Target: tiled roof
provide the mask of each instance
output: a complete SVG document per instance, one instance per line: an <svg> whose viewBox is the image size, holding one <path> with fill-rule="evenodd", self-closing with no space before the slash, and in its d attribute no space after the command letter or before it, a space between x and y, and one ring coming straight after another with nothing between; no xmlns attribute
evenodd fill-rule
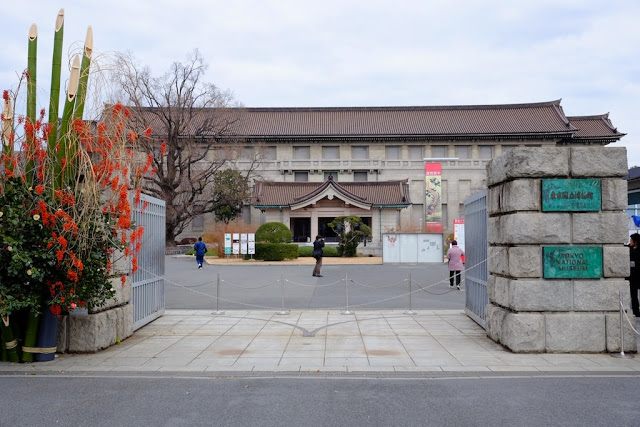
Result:
<svg viewBox="0 0 640 427"><path fill-rule="evenodd" d="M578 129L574 137L578 139L585 138L591 139L608 138L613 138L618 139L626 134L618 132L609 119L607 114L588 116L567 116L572 125Z"/></svg>
<svg viewBox="0 0 640 427"><path fill-rule="evenodd" d="M544 136L551 135L560 137L569 142L573 139L596 139L614 141L625 135L617 131L606 114L593 116L565 116L559 100L549 102L493 105L386 107L267 108L249 108L174 110L173 127L181 123L181 128L171 130L183 137L211 137L246 138L262 140L271 139L373 137L383 138L406 137L451 137ZM140 127L149 127L159 136L166 134L158 114L168 112L152 108L139 109Z"/></svg>
<svg viewBox="0 0 640 427"><path fill-rule="evenodd" d="M461 135L563 134L575 131L565 116L558 100L549 102L526 104L467 106L386 107L278 108L247 108L241 119L234 127L233 133L248 137L372 136Z"/></svg>
<svg viewBox="0 0 640 427"><path fill-rule="evenodd" d="M405 206L411 204L408 189L408 180L390 181L358 182L338 182L331 180L323 182L291 182L255 181L254 192L251 204L258 208L263 207L285 207L302 204L320 194L329 187L346 198L358 203L376 207L381 206Z"/></svg>

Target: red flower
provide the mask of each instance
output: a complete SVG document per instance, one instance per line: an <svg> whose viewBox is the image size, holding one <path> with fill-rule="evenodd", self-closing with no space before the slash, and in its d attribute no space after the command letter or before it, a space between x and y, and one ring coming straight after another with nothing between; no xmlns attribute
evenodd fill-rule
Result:
<svg viewBox="0 0 640 427"><path fill-rule="evenodd" d="M162 142L160 148L161 155L164 156L166 152L166 142Z"/></svg>

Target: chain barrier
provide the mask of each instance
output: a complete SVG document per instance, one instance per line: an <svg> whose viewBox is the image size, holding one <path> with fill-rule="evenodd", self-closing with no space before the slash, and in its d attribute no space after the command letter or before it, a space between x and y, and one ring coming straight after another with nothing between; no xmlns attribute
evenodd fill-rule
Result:
<svg viewBox="0 0 640 427"><path fill-rule="evenodd" d="M250 290L254 290L266 288L275 284L280 283L280 280L275 280L264 285L262 285L254 287L249 287L241 285L238 285L228 281L221 279L221 282L229 285L236 288Z"/></svg>
<svg viewBox="0 0 640 427"><path fill-rule="evenodd" d="M361 283L353 279L350 280L350 281L362 287L374 289L385 289L390 288L396 286L405 282L409 279L403 279L397 282L390 285L381 286L375 285L367 285L363 283Z"/></svg>
<svg viewBox="0 0 640 427"><path fill-rule="evenodd" d="M439 296L458 291L455 289L448 289L444 292L438 293L429 291L429 289L449 283L448 277L431 284L421 284L412 278L411 272L408 278L403 279L389 285L369 285L346 277L327 284L309 284L297 282L282 277L269 283L253 287L244 286L222 279L218 272L218 279L206 282L198 285L188 286L163 278L168 285L183 289L207 297L216 301L216 314L225 313L219 310L219 303L235 304L252 308L274 310L279 310L279 314L289 313L285 310L284 284L288 283L296 286L308 288L322 288L345 283L345 293L346 307L318 307L314 310L336 310L345 309L344 314L353 314L349 309L369 306L407 297L409 307L407 313L412 313L412 295L418 293L425 293ZM221 283L237 289L252 290L262 289L279 284L280 282L281 292L281 307L276 307L247 303L220 297ZM362 287L376 290L392 288L408 282L409 291L378 300L355 304L349 303L349 282ZM214 283L216 295L212 295L195 289ZM469 266L466 271L470 270L488 262L490 257L473 266ZM140 267L139 269L156 277L161 277L150 271ZM501 254L502 250L493 255ZM636 333L640 333L633 328Z"/></svg>

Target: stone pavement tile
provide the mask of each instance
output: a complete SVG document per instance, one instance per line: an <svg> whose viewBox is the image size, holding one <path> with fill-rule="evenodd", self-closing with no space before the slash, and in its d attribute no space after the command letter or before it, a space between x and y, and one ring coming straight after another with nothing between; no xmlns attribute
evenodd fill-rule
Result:
<svg viewBox="0 0 640 427"><path fill-rule="evenodd" d="M190 365L186 365L188 366L163 366L159 368L158 369L159 372L204 372L206 368L204 367L198 367Z"/></svg>
<svg viewBox="0 0 640 427"><path fill-rule="evenodd" d="M177 323L177 325L203 325L208 323L211 321L211 317L197 316L189 316L184 318Z"/></svg>
<svg viewBox="0 0 640 427"><path fill-rule="evenodd" d="M546 353L541 355L541 357L549 362L554 366L594 366L598 366L596 362L579 354L550 354Z"/></svg>
<svg viewBox="0 0 640 427"><path fill-rule="evenodd" d="M380 365L378 366L365 366L347 367L347 371L350 372L354 373L361 372L395 372L395 367L393 366Z"/></svg>
<svg viewBox="0 0 640 427"><path fill-rule="evenodd" d="M199 357L193 360L187 365L198 369L203 368L208 369L206 368L215 367L219 370L222 368L234 366L233 365L238 358L219 358L203 357Z"/></svg>
<svg viewBox="0 0 640 427"><path fill-rule="evenodd" d="M450 353L444 350L432 350L434 351L426 350L422 351L422 350L415 351L409 350L408 353L409 356L414 359L437 358L441 359L444 358L450 358L452 357Z"/></svg>
<svg viewBox="0 0 640 427"><path fill-rule="evenodd" d="M487 366L491 365L496 366L501 364L507 366L504 362L497 358L491 357L455 357L462 366Z"/></svg>
<svg viewBox="0 0 640 427"><path fill-rule="evenodd" d="M201 327L191 333L190 336L208 336L215 337L223 335L231 328L231 325L212 325L208 324Z"/></svg>
<svg viewBox="0 0 640 427"><path fill-rule="evenodd" d="M154 367L158 368L172 366L181 367L179 366L186 367L191 363L193 359L191 358L186 359L182 359L174 358L176 359L168 358L152 358L140 366L147 367Z"/></svg>
<svg viewBox="0 0 640 427"><path fill-rule="evenodd" d="M412 359L416 366L438 366L442 367L447 366L461 366L460 362L458 362L455 358L451 357L441 358L430 357L426 358L418 358L414 357Z"/></svg>
<svg viewBox="0 0 640 427"><path fill-rule="evenodd" d="M508 366L553 366L550 362L538 354L522 354L507 353L495 355Z"/></svg>
<svg viewBox="0 0 640 427"><path fill-rule="evenodd" d="M370 366L386 366L390 367L399 366L414 366L416 365L412 359L408 357L373 357L369 356L368 358Z"/></svg>
<svg viewBox="0 0 640 427"><path fill-rule="evenodd" d="M584 367L585 370L593 372L636 372L636 370L631 367L619 366L607 366L599 365L601 366L593 367L587 367L589 366Z"/></svg>
<svg viewBox="0 0 640 427"><path fill-rule="evenodd" d="M261 351L278 350L282 351L286 348L289 341L288 337L265 337L259 336L254 338L247 347L246 350L257 351Z"/></svg>
<svg viewBox="0 0 640 427"><path fill-rule="evenodd" d="M99 365L105 366L118 367L123 366L136 367L141 366L151 359L150 357L128 357L126 358L112 358L102 361Z"/></svg>
<svg viewBox="0 0 640 427"><path fill-rule="evenodd" d="M114 359L118 360L138 357L139 358L150 358L155 356L164 350L152 344L150 345L139 345L132 348L124 352L119 353L111 356L109 359Z"/></svg>
<svg viewBox="0 0 640 427"><path fill-rule="evenodd" d="M171 346L166 349L168 350L175 349L179 349L183 351L190 350L199 350L201 351L206 349L216 341L217 337L205 336L195 336L191 335L183 338Z"/></svg>
<svg viewBox="0 0 640 427"><path fill-rule="evenodd" d="M539 371L544 372L588 372L585 367L567 365L565 366L535 366Z"/></svg>
<svg viewBox="0 0 640 427"><path fill-rule="evenodd" d="M305 341L291 339L287 345L285 351L325 351L325 340L315 340L311 341L309 338L305 338Z"/></svg>
<svg viewBox="0 0 640 427"><path fill-rule="evenodd" d="M93 366L71 366L63 369L62 371L77 372L108 372L116 369L112 366L107 366L100 364ZM132 367L128 370L133 370L137 369L137 367Z"/></svg>
<svg viewBox="0 0 640 427"><path fill-rule="evenodd" d="M322 367L324 364L324 357L293 357L283 356L279 362L278 366L283 367L295 366L302 367L300 366L315 367Z"/></svg>
<svg viewBox="0 0 640 427"><path fill-rule="evenodd" d="M264 350L256 349L254 350L248 349L243 352L239 358L243 359L244 358L272 358L276 357L280 358L284 354L284 350Z"/></svg>
<svg viewBox="0 0 640 427"><path fill-rule="evenodd" d="M248 371L257 370L273 369L273 368L277 367L280 361L280 357L266 357L262 358L239 358L233 365L234 368L244 368Z"/></svg>
<svg viewBox="0 0 640 427"><path fill-rule="evenodd" d="M588 355L584 355L583 357L590 360L594 362L600 366L624 367L633 368L640 368L640 360L636 354L634 358L621 358L613 357L608 354L590 354Z"/></svg>
<svg viewBox="0 0 640 427"><path fill-rule="evenodd" d="M366 358L367 354L364 348L360 349L347 349L333 350L329 351L329 350L325 351L325 357L328 358Z"/></svg>
<svg viewBox="0 0 640 427"><path fill-rule="evenodd" d="M224 366L210 366L205 369L205 372L246 372L246 369L242 367Z"/></svg>
<svg viewBox="0 0 640 427"><path fill-rule="evenodd" d="M397 372L442 372L442 368L439 366L397 366L393 368Z"/></svg>
<svg viewBox="0 0 640 427"><path fill-rule="evenodd" d="M500 365L494 366L488 365L487 368L492 371L497 372L538 372L540 370L533 366L523 365Z"/></svg>
<svg viewBox="0 0 640 427"><path fill-rule="evenodd" d="M213 343L207 348L207 351L213 351L221 349L240 349L244 350L253 340L256 337L253 335L237 335L233 336L229 335L225 335L220 337Z"/></svg>
<svg viewBox="0 0 640 427"><path fill-rule="evenodd" d="M331 357L326 357L324 363L324 367L348 367L352 368L360 366L370 366L367 357L341 357L339 356L335 357Z"/></svg>
<svg viewBox="0 0 640 427"><path fill-rule="evenodd" d="M493 354L488 351L484 350L478 350L452 349L448 351L451 355L457 358L465 358L482 357L487 358L485 357L496 358Z"/></svg>
<svg viewBox="0 0 640 427"><path fill-rule="evenodd" d="M477 372L490 371L490 369L486 366L442 366L443 371L448 372Z"/></svg>
<svg viewBox="0 0 640 427"><path fill-rule="evenodd" d="M283 358L320 358L324 359L325 355L325 350L291 350L287 349L282 355Z"/></svg>
<svg viewBox="0 0 640 427"><path fill-rule="evenodd" d="M348 372L346 366L310 366L306 366L302 365L300 368L300 372Z"/></svg>
<svg viewBox="0 0 640 427"><path fill-rule="evenodd" d="M176 349L171 350L166 350L161 352L153 357L159 359L184 360L186 359L191 360L199 356L203 352L200 350L187 350L183 351Z"/></svg>
<svg viewBox="0 0 640 427"><path fill-rule="evenodd" d="M411 350L421 350L440 349L444 349L440 343L435 338L431 337L420 337L412 336L398 335L398 339L406 349Z"/></svg>

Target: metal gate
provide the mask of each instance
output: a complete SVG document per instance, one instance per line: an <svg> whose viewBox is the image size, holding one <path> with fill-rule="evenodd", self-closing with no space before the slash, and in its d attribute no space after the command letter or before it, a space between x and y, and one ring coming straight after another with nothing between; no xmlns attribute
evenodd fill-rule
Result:
<svg viewBox="0 0 640 427"><path fill-rule="evenodd" d="M465 282L466 294L465 313L486 330L486 306L488 302L487 286L488 272L487 258L488 252L487 228L488 224L487 207L487 191L483 190L465 199L465 262L466 266L465 273Z"/></svg>
<svg viewBox="0 0 640 427"><path fill-rule="evenodd" d="M165 236L166 226L165 222L166 210L164 201L142 194L140 205L133 210L132 215L136 225L142 225L144 228L142 248L138 256L138 269L132 278L132 301L134 312L133 316L134 330L138 329L164 314L165 306Z"/></svg>

